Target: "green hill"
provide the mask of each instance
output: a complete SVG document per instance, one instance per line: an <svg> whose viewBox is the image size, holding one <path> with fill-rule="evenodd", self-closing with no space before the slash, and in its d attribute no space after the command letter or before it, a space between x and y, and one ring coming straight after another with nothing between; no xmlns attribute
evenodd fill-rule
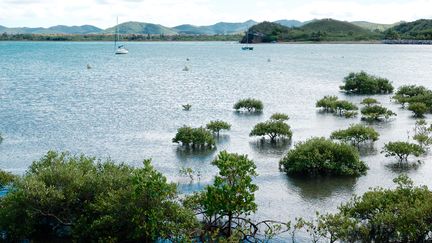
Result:
<svg viewBox="0 0 432 243"><path fill-rule="evenodd" d="M249 38L250 42L258 43L263 42L272 42L283 41L287 42L292 41L352 41L375 40L381 39L382 35L362 28L351 23L347 22L330 19L323 19L321 20L314 20L300 27L296 27L290 28L276 23L264 22L251 27L249 31ZM246 38L243 38L242 42L246 42Z"/></svg>
<svg viewBox="0 0 432 243"><path fill-rule="evenodd" d="M333 19L323 19L321 20L313 21L309 23L302 26L301 28L305 30L305 31L316 32L324 32L328 34L337 35L367 35L372 33L370 31L348 22L335 20Z"/></svg>
<svg viewBox="0 0 432 243"><path fill-rule="evenodd" d="M351 23L362 28L372 31L381 31L381 32L386 30L399 24L400 24L400 22L392 24L383 24L375 23L364 21L353 21Z"/></svg>
<svg viewBox="0 0 432 243"><path fill-rule="evenodd" d="M402 23L393 27L386 31L386 39L404 39L427 40L432 40L432 19L421 19L416 21Z"/></svg>
<svg viewBox="0 0 432 243"><path fill-rule="evenodd" d="M120 34L149 34L154 35L152 34L174 35L178 34L177 31L176 31L172 29L161 25L148 23L136 22L126 22L107 29L102 33L114 34L118 26L118 29Z"/></svg>

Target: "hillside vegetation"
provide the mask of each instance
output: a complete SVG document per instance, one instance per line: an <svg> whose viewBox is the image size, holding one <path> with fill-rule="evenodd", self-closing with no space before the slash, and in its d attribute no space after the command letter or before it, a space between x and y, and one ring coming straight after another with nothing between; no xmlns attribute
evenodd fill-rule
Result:
<svg viewBox="0 0 432 243"><path fill-rule="evenodd" d="M422 19L411 22L402 23L386 31L386 39L407 39L428 40L432 40L432 19Z"/></svg>
<svg viewBox="0 0 432 243"><path fill-rule="evenodd" d="M254 26L249 29L249 42L259 43L262 42L291 41L350 41L373 40L379 40L381 35L347 22L330 19L323 19L310 22L309 23L297 28L289 28L276 23L264 22ZM246 37L241 41L246 43Z"/></svg>

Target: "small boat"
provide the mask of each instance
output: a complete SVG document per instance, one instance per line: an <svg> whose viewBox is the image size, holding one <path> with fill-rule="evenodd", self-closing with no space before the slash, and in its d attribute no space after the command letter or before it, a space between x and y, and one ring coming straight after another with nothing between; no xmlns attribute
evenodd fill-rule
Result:
<svg viewBox="0 0 432 243"><path fill-rule="evenodd" d="M242 47L242 50L253 50L254 48L250 46L246 46Z"/></svg>
<svg viewBox="0 0 432 243"><path fill-rule="evenodd" d="M124 45L121 45L117 46L117 42L119 42L119 31L118 16L117 19L117 23L115 36L114 47L115 45L115 53L116 55L121 54L127 54L129 53L128 49L126 49Z"/></svg>
<svg viewBox="0 0 432 243"><path fill-rule="evenodd" d="M92 68L90 64L87 64L87 69L91 69Z"/></svg>
<svg viewBox="0 0 432 243"><path fill-rule="evenodd" d="M252 50L255 48L251 46L248 46L249 42L249 29L246 33L246 46L244 46L243 45L242 50Z"/></svg>
<svg viewBox="0 0 432 243"><path fill-rule="evenodd" d="M118 46L118 47L115 53L116 54L128 54L129 51L123 46L125 45L122 45Z"/></svg>
<svg viewBox="0 0 432 243"><path fill-rule="evenodd" d="M189 68L186 66L185 66L182 71L189 71Z"/></svg>

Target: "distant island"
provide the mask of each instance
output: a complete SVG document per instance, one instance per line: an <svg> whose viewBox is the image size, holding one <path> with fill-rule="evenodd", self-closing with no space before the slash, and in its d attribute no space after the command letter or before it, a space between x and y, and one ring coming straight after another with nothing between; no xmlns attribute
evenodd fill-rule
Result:
<svg viewBox="0 0 432 243"><path fill-rule="evenodd" d="M156 24L137 22L127 22L105 29L89 25L77 26L64 26L60 25L47 28L8 28L0 25L0 41L111 41L117 27L123 41L238 41L244 43L248 40L249 43L301 42L354 42L385 43L416 44L432 44L432 20L422 19L411 22L400 22L392 24L382 24L359 21L350 22L331 19L324 19L318 20L314 19L310 21L282 20L258 23L252 20L241 23L232 23L222 22L206 26L180 25L172 28ZM249 35L247 39L245 34Z"/></svg>

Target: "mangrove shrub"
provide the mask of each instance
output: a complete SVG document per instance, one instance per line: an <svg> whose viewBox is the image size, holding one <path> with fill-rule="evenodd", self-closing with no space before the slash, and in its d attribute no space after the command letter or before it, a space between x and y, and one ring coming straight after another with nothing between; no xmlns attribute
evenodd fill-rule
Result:
<svg viewBox="0 0 432 243"><path fill-rule="evenodd" d="M180 128L179 128L175 136L172 140L175 143L181 143L183 146L195 148L203 148L207 147L211 148L211 147L215 146L215 141L213 136L210 131L202 127L197 128L193 128L188 126L184 126Z"/></svg>
<svg viewBox="0 0 432 243"><path fill-rule="evenodd" d="M360 94L385 94L393 92L394 88L389 80L387 79L370 75L363 71L357 73L351 73L346 77L344 79L344 85L340 86L340 89L349 93Z"/></svg>
<svg viewBox="0 0 432 243"><path fill-rule="evenodd" d="M274 142L278 137L283 138L291 139L292 135L292 132L290 126L284 122L280 120L268 120L270 121L263 122L256 124L252 130L249 135L252 136L267 136L271 139L270 140Z"/></svg>
<svg viewBox="0 0 432 243"><path fill-rule="evenodd" d="M230 124L224 121L218 120L214 120L216 121L210 121L206 126L206 128L214 133L215 133L219 136L220 131L223 130L230 130L231 126Z"/></svg>
<svg viewBox="0 0 432 243"><path fill-rule="evenodd" d="M357 124L355 125L350 125L350 127L346 129L333 132L330 137L332 139L340 140L344 142L350 143L356 146L358 146L362 143L364 143L368 141L372 142L377 141L379 137L379 133L374 129L371 127L366 126L361 124Z"/></svg>
<svg viewBox="0 0 432 243"><path fill-rule="evenodd" d="M243 110L245 110L249 112L260 112L262 111L264 107L262 101L256 99L248 98L246 99L242 99L238 101L238 102L234 104L233 108L238 111Z"/></svg>
<svg viewBox="0 0 432 243"><path fill-rule="evenodd" d="M365 174L368 168L364 162L360 160L359 152L352 146L344 143L339 143L323 138L312 138L306 141L296 144L294 149L290 150L284 158L280 162L280 164L286 173L292 175L330 175L353 176L357 176Z"/></svg>
<svg viewBox="0 0 432 243"><path fill-rule="evenodd" d="M396 116L397 114L390 110L380 105L372 105L370 106L366 106L361 109L362 119L369 121L380 121L384 119L388 119L393 116Z"/></svg>
<svg viewBox="0 0 432 243"><path fill-rule="evenodd" d="M418 187L414 187L412 181L405 175L403 175L393 180L398 185L396 189L375 188L365 193L359 197L355 197L348 202L340 206L337 213L324 215L320 218L318 226L331 242L430 242L432 239L432 193L426 186Z"/></svg>
<svg viewBox="0 0 432 243"><path fill-rule="evenodd" d="M417 157L425 153L425 150L419 145L413 143L397 141L398 142L390 142L384 145L384 147L382 151L383 154L384 152L386 157L398 157L400 163L405 162L403 161L408 162L408 158L411 154Z"/></svg>

